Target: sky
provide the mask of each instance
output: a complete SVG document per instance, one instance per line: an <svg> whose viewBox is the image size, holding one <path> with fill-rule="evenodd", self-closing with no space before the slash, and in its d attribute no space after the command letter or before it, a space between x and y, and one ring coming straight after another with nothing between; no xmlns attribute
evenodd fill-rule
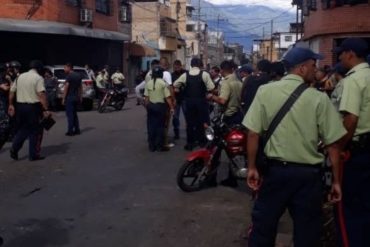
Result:
<svg viewBox="0 0 370 247"><path fill-rule="evenodd" d="M291 2L293 1L289 0L206 0L209 2L213 4L236 4L255 5L262 5L284 8L284 9L288 9L292 7Z"/></svg>

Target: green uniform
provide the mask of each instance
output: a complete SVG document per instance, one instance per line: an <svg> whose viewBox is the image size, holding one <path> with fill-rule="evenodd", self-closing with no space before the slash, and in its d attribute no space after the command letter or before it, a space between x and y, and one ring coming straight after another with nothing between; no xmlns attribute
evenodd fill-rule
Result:
<svg viewBox="0 0 370 247"><path fill-rule="evenodd" d="M206 86L208 92L214 89L215 87L214 83L209 74L210 73L204 72L203 71L202 78L202 79ZM183 73L173 84L175 88L179 88L186 85L187 76L185 75L188 73ZM196 67L192 67L189 71L189 75L195 76L200 74L201 70L200 69Z"/></svg>
<svg viewBox="0 0 370 247"><path fill-rule="evenodd" d="M358 117L358 123L355 132L354 136L370 132L370 69L368 63L361 63L350 70L345 78L343 82L343 91L342 98L340 104L339 110L342 112L347 112L352 114Z"/></svg>
<svg viewBox="0 0 370 247"><path fill-rule="evenodd" d="M221 84L221 88L219 97L227 101L226 102L225 116L231 116L235 113L239 111L241 103L241 98L242 82L239 81L234 73L225 77Z"/></svg>
<svg viewBox="0 0 370 247"><path fill-rule="evenodd" d="M339 111L340 104L342 96L343 90L343 80L342 78L336 85L331 95L331 100L337 110Z"/></svg>
<svg viewBox="0 0 370 247"><path fill-rule="evenodd" d="M264 152L269 158L283 161L306 164L317 164L322 163L325 156L317 151L319 141L322 140L325 145L332 144L346 134L346 133L339 115L327 95L312 88L309 88L303 93L280 123L266 145ZM267 130L271 122L274 117L291 94L304 81L300 76L289 74L280 81L265 85L260 87L250 108L242 123L249 129L259 134Z"/></svg>
<svg viewBox="0 0 370 247"><path fill-rule="evenodd" d="M36 70L32 69L20 75L15 81L12 85L10 90L11 92L16 93L16 102L19 103L26 103L31 104L40 102L39 98L38 93L46 91L45 90L44 83L44 79L38 74Z"/></svg>
<svg viewBox="0 0 370 247"><path fill-rule="evenodd" d="M145 87L144 96L148 97L150 102L153 103L165 103L165 98L170 97L171 95L167 85L163 79L157 78L154 85L154 79L149 80L145 85Z"/></svg>

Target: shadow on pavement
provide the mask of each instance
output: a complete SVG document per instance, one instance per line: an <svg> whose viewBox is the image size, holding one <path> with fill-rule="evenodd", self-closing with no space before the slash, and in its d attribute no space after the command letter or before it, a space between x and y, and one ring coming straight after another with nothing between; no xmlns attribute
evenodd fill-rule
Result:
<svg viewBox="0 0 370 247"><path fill-rule="evenodd" d="M81 129L81 133L85 133L91 131L91 130L95 130L97 128L93 127L85 127Z"/></svg>
<svg viewBox="0 0 370 247"><path fill-rule="evenodd" d="M44 155L48 156L55 155L59 155L67 153L68 150L71 143L61 143L63 144L55 145L51 145L43 147L42 147L41 151Z"/></svg>
<svg viewBox="0 0 370 247"><path fill-rule="evenodd" d="M22 220L19 224L15 225L15 229L12 229L12 238L8 242L4 238L4 247L10 247L33 246L38 247L57 246L61 246L65 245L69 243L69 236L67 227L60 220L53 218L39 220L41 219L32 219Z"/></svg>

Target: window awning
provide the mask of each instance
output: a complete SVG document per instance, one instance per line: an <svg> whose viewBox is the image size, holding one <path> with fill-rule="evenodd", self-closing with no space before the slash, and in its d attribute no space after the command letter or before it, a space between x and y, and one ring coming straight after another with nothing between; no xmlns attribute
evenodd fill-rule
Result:
<svg viewBox="0 0 370 247"><path fill-rule="evenodd" d="M157 55L155 49L152 48L148 46L143 44L131 43L129 45L129 54L133 56L142 57L154 57Z"/></svg>
<svg viewBox="0 0 370 247"><path fill-rule="evenodd" d="M122 41L126 41L130 40L129 35L118 32L110 31L99 29L93 29L80 26L70 24L47 21L21 20L0 18L0 31L17 32L33 33L48 34L69 35L85 37L92 38L113 40Z"/></svg>

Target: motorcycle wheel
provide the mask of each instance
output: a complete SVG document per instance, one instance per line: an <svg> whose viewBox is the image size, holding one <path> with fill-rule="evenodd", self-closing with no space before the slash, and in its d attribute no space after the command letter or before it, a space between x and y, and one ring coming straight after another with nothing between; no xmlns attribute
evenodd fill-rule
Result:
<svg viewBox="0 0 370 247"><path fill-rule="evenodd" d="M104 113L106 109L108 102L107 100L103 100L99 105L98 110L99 113Z"/></svg>
<svg viewBox="0 0 370 247"><path fill-rule="evenodd" d="M116 105L115 106L115 110L118 111L122 110L122 109L125 104L125 100L124 100L120 102Z"/></svg>
<svg viewBox="0 0 370 247"><path fill-rule="evenodd" d="M185 162L180 168L177 175L177 184L182 191L187 192L193 192L201 190L203 186L204 186L206 182L208 177L207 173L208 171L208 167L204 165L204 161L201 159L196 159L194 160Z"/></svg>

